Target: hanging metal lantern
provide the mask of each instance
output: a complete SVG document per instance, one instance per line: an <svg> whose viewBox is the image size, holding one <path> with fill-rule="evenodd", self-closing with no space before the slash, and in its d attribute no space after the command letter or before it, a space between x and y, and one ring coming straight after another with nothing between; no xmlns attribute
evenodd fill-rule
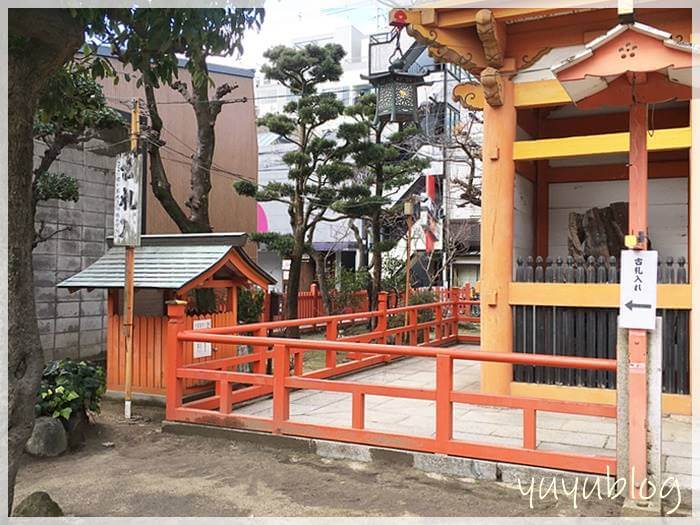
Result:
<svg viewBox="0 0 700 525"><path fill-rule="evenodd" d="M392 32L371 36L369 54L369 76L361 76L370 82L375 89L376 95L376 105L375 124L381 122L418 122L417 112L418 104L417 87L425 84L423 74L418 74L408 71L411 65L405 63L406 58L401 50L400 43L401 33L406 21L394 20ZM384 69L381 65L381 58L374 68L378 66L384 71L373 71L373 63L389 46L393 46L393 52L388 58L388 68Z"/></svg>
<svg viewBox="0 0 700 525"><path fill-rule="evenodd" d="M388 72L376 75L368 80L376 89L376 106L375 123L382 122L417 122L418 118L417 113L418 106L417 87L424 84L423 76L400 71L392 67Z"/></svg>

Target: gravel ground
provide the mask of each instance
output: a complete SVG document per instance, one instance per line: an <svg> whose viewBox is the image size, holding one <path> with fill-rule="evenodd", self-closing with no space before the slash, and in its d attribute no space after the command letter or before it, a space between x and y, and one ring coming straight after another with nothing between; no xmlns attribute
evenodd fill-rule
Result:
<svg viewBox="0 0 700 525"><path fill-rule="evenodd" d="M15 501L19 502L32 491L47 491L67 515L82 516L519 516L530 515L555 516L618 516L621 509L619 501L578 500L578 510L567 497L534 501L534 510L529 509L529 499L514 488L495 482L465 480L430 474L396 464L330 460L311 454L222 439L175 435L161 432L162 408L136 406L137 420L127 424L121 417L122 404L104 401L103 412L97 418L86 444L81 450L48 460L27 458L18 476Z"/></svg>

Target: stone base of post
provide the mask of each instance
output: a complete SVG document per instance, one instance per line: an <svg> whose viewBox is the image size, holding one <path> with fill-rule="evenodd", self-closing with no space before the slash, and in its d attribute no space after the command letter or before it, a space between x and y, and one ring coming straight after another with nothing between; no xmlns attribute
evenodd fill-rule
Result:
<svg viewBox="0 0 700 525"><path fill-rule="evenodd" d="M629 362L627 330L618 327L617 342L617 436L616 440L617 460L617 479L625 478L627 487L635 481L640 482L644 479L647 492L647 499L636 499L626 498L623 508L623 516L659 516L663 512L660 494L663 481L661 459L662 437L661 433L662 355L662 317L656 317L656 330L648 334L647 365L647 467L646 472L640 473L635 472L633 481L629 463L629 397L628 382Z"/></svg>

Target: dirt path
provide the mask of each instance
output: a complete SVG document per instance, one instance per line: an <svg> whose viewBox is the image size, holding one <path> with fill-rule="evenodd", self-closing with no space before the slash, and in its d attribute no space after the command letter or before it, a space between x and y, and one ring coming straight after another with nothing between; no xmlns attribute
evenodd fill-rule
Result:
<svg viewBox="0 0 700 525"><path fill-rule="evenodd" d="M181 436L160 432L161 408L137 407L135 412L145 419L129 424L121 420L121 404L106 402L88 441L83 450L50 460L27 459L18 477L16 502L35 490L47 491L69 515L87 516L496 516L548 515L553 516L618 516L621 507L610 501L588 501L575 510L569 500L535 502L535 510L530 512L528 499L517 490L494 482L478 482L448 478L393 464L368 464L326 459L314 455L213 438Z"/></svg>

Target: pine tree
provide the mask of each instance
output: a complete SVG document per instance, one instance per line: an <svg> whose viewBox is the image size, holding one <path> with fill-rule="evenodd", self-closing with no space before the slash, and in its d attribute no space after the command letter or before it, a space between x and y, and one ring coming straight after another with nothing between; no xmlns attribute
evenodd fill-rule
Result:
<svg viewBox="0 0 700 525"><path fill-rule="evenodd" d="M292 235L270 233L265 236L253 236L254 240L263 241L272 247L282 247L291 260L287 287L285 311L288 319L297 319L297 306L303 255L313 255L312 241L315 230L320 221L337 220L341 217L330 218L328 212L332 204L344 195L344 188L353 175L352 169L344 160L347 154L346 145L340 145L325 127L343 114L344 106L333 93L318 93L318 87L324 83L338 80L342 74L341 60L345 55L343 48L336 44L317 45L309 44L301 48L276 46L263 53L268 62L260 68L267 79L277 81L288 88L296 98L285 105L282 113L270 113L259 119L258 123L293 144L296 148L283 156L283 162L289 167L288 182L273 181L260 188L249 182L240 181L233 185L239 194L253 197L260 202L278 201L287 205Z"/></svg>
<svg viewBox="0 0 700 525"><path fill-rule="evenodd" d="M411 125L389 134L386 122L374 120L377 99L373 93L367 93L360 96L345 112L353 121L339 125L338 137L345 140L357 175L355 185L347 188L345 197L335 202L332 209L349 217L366 220L370 224L372 260L370 264L372 271L372 278L369 290L371 309L377 306L377 295L381 288L382 276L382 255L394 247L395 242L382 239L382 230L389 217L394 215L392 197L403 187L411 183L431 162L415 154L420 146L419 131L415 126Z"/></svg>

